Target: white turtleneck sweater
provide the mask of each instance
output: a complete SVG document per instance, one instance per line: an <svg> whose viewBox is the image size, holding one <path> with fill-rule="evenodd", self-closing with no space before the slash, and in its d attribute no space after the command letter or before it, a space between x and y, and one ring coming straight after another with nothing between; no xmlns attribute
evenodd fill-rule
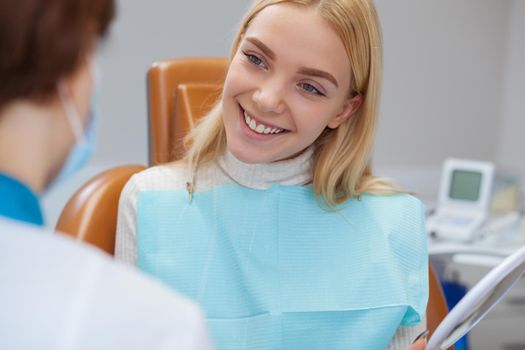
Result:
<svg viewBox="0 0 525 350"><path fill-rule="evenodd" d="M200 166L194 177L183 164L172 164L153 167L133 176L126 185L121 195L119 209L116 244L116 259L128 264L136 266L137 260L137 248L136 243L137 231L137 194L144 191L158 191L187 190L187 183L191 183L196 194L225 184L236 184L248 188L260 190L265 190L276 184L285 186L304 185L310 183L312 171L312 159L313 149L309 148L301 154L293 159L267 164L247 164L240 161L228 152L215 163L208 163ZM425 321L416 326L399 327L387 349L406 349L415 337L425 329ZM190 201L190 193L188 193L188 201Z"/></svg>

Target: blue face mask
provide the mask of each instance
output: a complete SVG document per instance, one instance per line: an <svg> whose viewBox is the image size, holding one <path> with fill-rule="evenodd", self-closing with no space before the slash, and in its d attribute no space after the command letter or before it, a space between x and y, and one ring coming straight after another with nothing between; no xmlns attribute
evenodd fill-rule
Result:
<svg viewBox="0 0 525 350"><path fill-rule="evenodd" d="M82 125L81 119L77 109L73 103L66 86L61 83L58 87L58 93L61 100L68 120L76 140L75 144L70 151L66 160L58 175L47 188L48 190L53 187L69 178L86 164L94 152L96 142L97 118L98 120L96 101L97 84L97 80L94 76L94 91L92 95L91 105L89 118L85 126Z"/></svg>

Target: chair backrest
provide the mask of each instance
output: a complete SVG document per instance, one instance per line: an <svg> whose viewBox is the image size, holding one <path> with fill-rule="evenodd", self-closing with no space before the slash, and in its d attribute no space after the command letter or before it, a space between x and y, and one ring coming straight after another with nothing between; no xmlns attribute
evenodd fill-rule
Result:
<svg viewBox="0 0 525 350"><path fill-rule="evenodd" d="M110 169L97 175L86 183L78 190L73 195L67 203L61 213L56 226L56 230L96 246L113 255L114 253L119 197L123 187L132 175L146 168L145 166L139 165L128 165Z"/></svg>
<svg viewBox="0 0 525 350"><path fill-rule="evenodd" d="M429 333L428 340L439 324L444 318L448 312L448 308L441 285L433 269L431 264L429 262L429 299L426 312L427 322L427 328L429 331ZM454 349L453 345L449 350Z"/></svg>
<svg viewBox="0 0 525 350"><path fill-rule="evenodd" d="M149 165L155 165L179 159L183 154L182 140L195 121L209 111L219 98L227 71L228 62L226 58L188 58L184 59L165 60L157 62L149 69L147 78L148 88L149 134Z"/></svg>

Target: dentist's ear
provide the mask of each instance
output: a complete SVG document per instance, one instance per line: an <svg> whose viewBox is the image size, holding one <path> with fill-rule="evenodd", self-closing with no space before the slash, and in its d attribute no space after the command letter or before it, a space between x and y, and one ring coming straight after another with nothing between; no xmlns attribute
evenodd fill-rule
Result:
<svg viewBox="0 0 525 350"><path fill-rule="evenodd" d="M80 115L82 122L84 122L88 115L91 100L91 96L94 84L93 78L91 72L91 55L89 58L82 60L79 66L69 75L61 79L58 84L66 91L77 109Z"/></svg>
<svg viewBox="0 0 525 350"><path fill-rule="evenodd" d="M335 129L354 115L356 111L358 111L361 106L363 102L363 96L360 94L348 99L344 104L341 111L329 122L327 126L332 129Z"/></svg>

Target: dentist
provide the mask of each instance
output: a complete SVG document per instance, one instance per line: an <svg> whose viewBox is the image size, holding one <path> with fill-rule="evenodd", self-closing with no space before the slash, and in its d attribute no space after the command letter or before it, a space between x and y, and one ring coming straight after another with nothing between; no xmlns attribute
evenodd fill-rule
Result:
<svg viewBox="0 0 525 350"><path fill-rule="evenodd" d="M92 59L98 42L107 35L115 10L114 0L19 0L0 2L0 349L210 349L210 345L205 323L198 307L138 273L116 263L102 252L62 236L53 234L45 229L39 196L50 187L58 184L82 166L91 154L95 137L96 109L93 105L96 87L93 75Z"/></svg>

